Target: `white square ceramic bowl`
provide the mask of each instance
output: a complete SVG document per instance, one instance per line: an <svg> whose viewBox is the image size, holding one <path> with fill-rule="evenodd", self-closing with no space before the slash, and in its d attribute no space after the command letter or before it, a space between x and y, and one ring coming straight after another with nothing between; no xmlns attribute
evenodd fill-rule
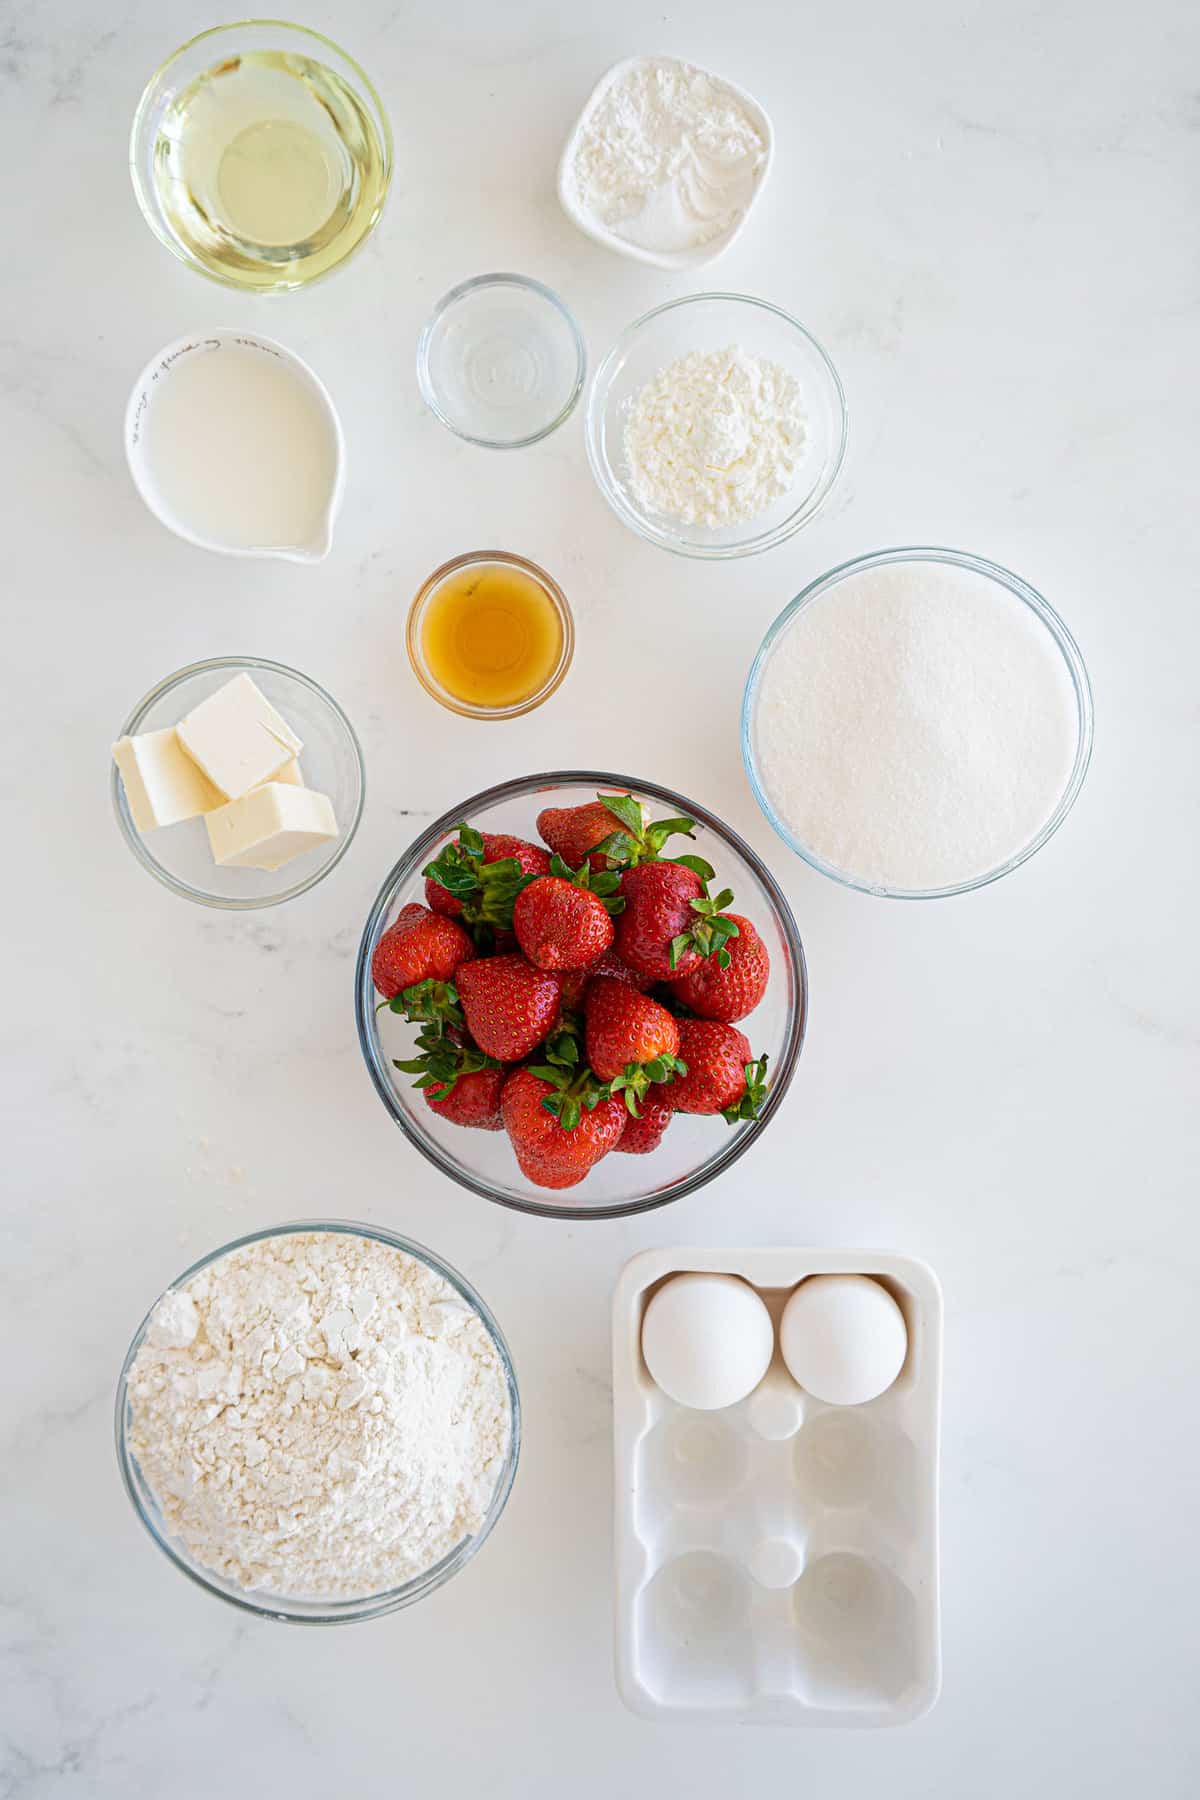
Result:
<svg viewBox="0 0 1200 1800"><path fill-rule="evenodd" d="M753 119L766 142L766 155L750 202L736 222L723 233L692 250L675 252L656 252L632 243L605 227L582 207L574 190L573 166L576 149L587 121L609 89L629 69L647 60L687 60L683 59L639 57L625 58L608 69L589 96L569 137L559 165L557 189L562 208L576 226L595 241L634 260L668 271L687 272L712 263L737 240L757 203L769 175L774 159L774 130L769 116L753 96L735 83L698 66L689 64L736 95Z"/></svg>

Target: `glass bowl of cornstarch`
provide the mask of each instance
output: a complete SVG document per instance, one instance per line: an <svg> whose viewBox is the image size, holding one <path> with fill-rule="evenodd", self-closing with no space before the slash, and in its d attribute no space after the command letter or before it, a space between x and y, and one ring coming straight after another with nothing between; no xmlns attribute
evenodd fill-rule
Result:
<svg viewBox="0 0 1200 1800"><path fill-rule="evenodd" d="M663 304L634 322L618 339L596 372L589 395L585 433L589 462L598 487L618 517L639 536L674 553L713 561L758 553L781 543L814 518L831 491L845 461L849 420L841 382L828 354L800 322L766 301L739 294L699 293Z"/></svg>
<svg viewBox="0 0 1200 1800"><path fill-rule="evenodd" d="M1075 802L1088 769L1094 730L1087 667L1068 628L1042 596L1014 573L971 553L932 547L907 547L873 553L835 568L804 589L771 625L751 668L742 705L742 751L752 790L768 821L787 845L819 872L868 894L899 899L943 898L979 888L1015 870L1053 837Z"/></svg>
<svg viewBox="0 0 1200 1800"><path fill-rule="evenodd" d="M370 1619L409 1605L442 1587L474 1558L505 1508L516 1472L520 1442L520 1404L511 1355L493 1315L465 1278L429 1250L380 1227L320 1219L284 1225L224 1244L188 1269L160 1296L135 1335L120 1375L116 1405L116 1453L125 1486L142 1525L176 1568L209 1593L260 1617L291 1623L330 1624Z"/></svg>

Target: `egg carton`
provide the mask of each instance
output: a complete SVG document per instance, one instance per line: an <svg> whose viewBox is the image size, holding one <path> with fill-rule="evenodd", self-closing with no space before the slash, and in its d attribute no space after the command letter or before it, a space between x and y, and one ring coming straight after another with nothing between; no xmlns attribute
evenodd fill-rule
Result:
<svg viewBox="0 0 1200 1800"><path fill-rule="evenodd" d="M616 1671L620 1695L633 1712L657 1720L880 1728L910 1722L934 1705L941 1679L938 1573L938 1475L943 1301L936 1277L924 1263L898 1254L854 1250L665 1248L639 1254L624 1267L614 1295ZM739 1404L709 1413L673 1403L652 1381L641 1352L641 1327L647 1301L667 1277L692 1270L741 1276L761 1293L777 1329L776 1356L758 1388ZM825 1405L797 1387L778 1350L778 1320L790 1292L807 1276L853 1272L879 1279L903 1311L908 1335L907 1359L891 1389L861 1407Z"/></svg>

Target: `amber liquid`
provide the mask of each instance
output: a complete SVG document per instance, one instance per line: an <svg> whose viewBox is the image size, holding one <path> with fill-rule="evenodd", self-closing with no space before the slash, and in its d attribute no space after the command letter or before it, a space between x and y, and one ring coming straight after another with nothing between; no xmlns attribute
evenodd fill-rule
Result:
<svg viewBox="0 0 1200 1800"><path fill-rule="evenodd" d="M534 696L548 683L558 665L563 646L563 626L551 597L537 580L522 569L499 563L482 563L451 572L426 603L421 623L421 655L431 676L450 695L473 706L492 709L511 707Z"/></svg>

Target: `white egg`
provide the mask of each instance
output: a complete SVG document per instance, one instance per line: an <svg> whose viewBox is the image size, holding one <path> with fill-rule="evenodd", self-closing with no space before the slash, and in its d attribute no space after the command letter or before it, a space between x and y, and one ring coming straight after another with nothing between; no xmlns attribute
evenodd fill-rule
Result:
<svg viewBox="0 0 1200 1800"><path fill-rule="evenodd" d="M872 1400L891 1386L903 1366L907 1352L907 1331L902 1311L892 1295L874 1279L852 1274L815 1275L802 1282L786 1303L780 1325L781 1352L789 1371L799 1386L817 1399L831 1404L856 1405Z"/></svg>
<svg viewBox="0 0 1200 1800"><path fill-rule="evenodd" d="M706 1273L686 1273L673 1277L657 1290L646 1307L642 1329L642 1348L647 1367L658 1386L675 1402L694 1409L714 1410L735 1404L754 1390L769 1366L774 1350L774 1334L769 1311L758 1293L744 1281L731 1276Z"/></svg>

